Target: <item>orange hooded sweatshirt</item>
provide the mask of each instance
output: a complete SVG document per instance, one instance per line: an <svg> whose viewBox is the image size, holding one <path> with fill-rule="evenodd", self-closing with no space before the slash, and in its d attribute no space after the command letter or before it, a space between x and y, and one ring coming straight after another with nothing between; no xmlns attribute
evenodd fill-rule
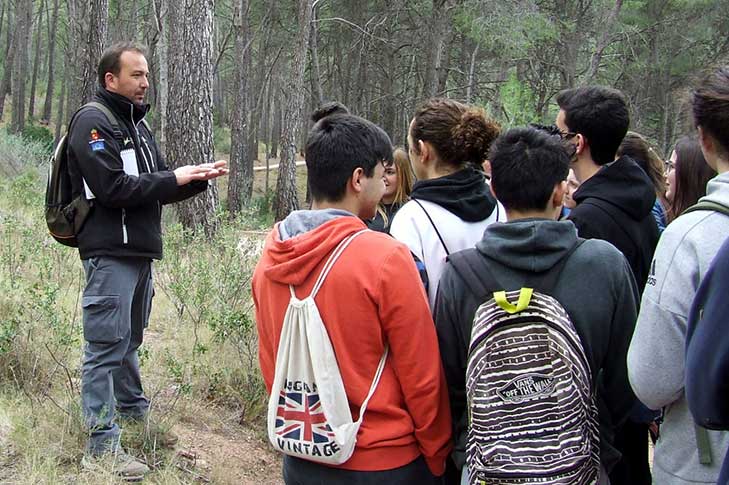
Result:
<svg viewBox="0 0 729 485"><path fill-rule="evenodd" d="M370 231L357 237L345 250L334 266L316 297L316 302L334 349L354 420L358 418L360 407L370 387L386 343L390 344L390 352L379 384L368 405L352 458L338 467L350 470L371 471L394 469L408 464L422 454L434 475L443 474L445 460L451 449L451 419L446 385L439 355L437 337L424 290L408 248L385 234ZM361 220L352 216L340 216L282 242L278 224L268 236L252 282L258 332L260 366L270 396L275 369L275 362L284 317L290 298L289 285L293 285L299 300L308 296L329 255L341 240L366 227Z"/></svg>

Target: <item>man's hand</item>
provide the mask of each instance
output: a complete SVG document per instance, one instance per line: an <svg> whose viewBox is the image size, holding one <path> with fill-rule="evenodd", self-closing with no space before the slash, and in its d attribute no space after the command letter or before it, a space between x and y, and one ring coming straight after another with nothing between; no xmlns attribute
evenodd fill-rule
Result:
<svg viewBox="0 0 729 485"><path fill-rule="evenodd" d="M178 186L185 185L195 180L210 180L228 174L227 162L223 160L220 160L213 163L208 163L197 165L191 165L180 167L174 170Z"/></svg>

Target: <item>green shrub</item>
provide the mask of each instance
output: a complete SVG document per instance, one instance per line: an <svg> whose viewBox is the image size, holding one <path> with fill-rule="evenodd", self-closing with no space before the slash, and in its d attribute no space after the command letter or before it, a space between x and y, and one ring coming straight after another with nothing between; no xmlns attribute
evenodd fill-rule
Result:
<svg viewBox="0 0 729 485"><path fill-rule="evenodd" d="M52 132L45 126L29 124L23 129L22 136L26 141L37 142L47 147L49 152L53 149L54 136Z"/></svg>
<svg viewBox="0 0 729 485"><path fill-rule="evenodd" d="M26 139L21 136L12 135L5 130L0 130L0 175L5 178L18 176L31 168L37 168L43 165L49 157L52 149L52 146L36 140Z"/></svg>

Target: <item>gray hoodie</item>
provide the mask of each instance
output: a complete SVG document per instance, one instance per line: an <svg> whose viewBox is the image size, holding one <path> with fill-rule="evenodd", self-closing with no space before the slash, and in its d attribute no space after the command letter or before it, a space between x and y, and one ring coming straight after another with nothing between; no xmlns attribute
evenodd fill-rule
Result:
<svg viewBox="0 0 729 485"><path fill-rule="evenodd" d="M593 382L599 382L598 395L600 414L601 461L608 470L620 457L612 445L613 429L626 418L635 401L628 382L625 356L635 323L638 294L632 273L623 255L609 243L594 239L585 241L569 258L551 294L562 304L570 316L580 337L593 374ZM506 290L520 289L529 277L551 270L577 242L577 232L572 222L537 219L525 219L506 223L497 223L489 226L474 250L484 258L494 276ZM441 279L435 309L435 320L454 421L455 450L453 455L457 466L462 467L464 460L467 415L465 393L465 378L468 347L473 319L477 307L488 299L485 295L476 295L449 261Z"/></svg>
<svg viewBox="0 0 729 485"><path fill-rule="evenodd" d="M720 246L729 235L729 217L712 211L697 211L681 216L669 225L663 233L657 247L643 296L639 317L628 354L628 366L630 382L637 396L644 404L653 409L664 408L664 420L654 454L653 484L664 485L694 483L716 483L721 465L721 461L729 445L729 432L709 431L713 461L712 465L703 465L699 463L694 424L684 393L684 353L688 314L697 289ZM729 172L711 179L707 187L707 195L700 200L714 201L729 206Z"/></svg>

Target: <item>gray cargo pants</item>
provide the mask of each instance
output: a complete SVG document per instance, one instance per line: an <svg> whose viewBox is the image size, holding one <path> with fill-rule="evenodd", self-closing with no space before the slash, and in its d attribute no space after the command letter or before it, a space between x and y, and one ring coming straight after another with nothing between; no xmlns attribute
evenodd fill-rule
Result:
<svg viewBox="0 0 729 485"><path fill-rule="evenodd" d="M90 435L87 448L90 453L97 454L115 450L119 446L120 428L115 422L115 414L136 418L144 417L150 404L143 392L137 351L143 340L143 332L148 323L153 293L151 260L144 258L118 258L103 256L82 260L87 282L83 295L83 327L86 344L83 358L81 395L84 416Z"/></svg>

